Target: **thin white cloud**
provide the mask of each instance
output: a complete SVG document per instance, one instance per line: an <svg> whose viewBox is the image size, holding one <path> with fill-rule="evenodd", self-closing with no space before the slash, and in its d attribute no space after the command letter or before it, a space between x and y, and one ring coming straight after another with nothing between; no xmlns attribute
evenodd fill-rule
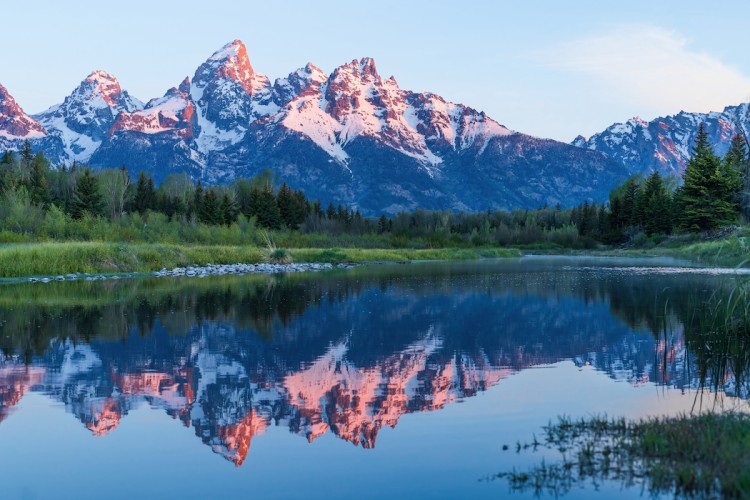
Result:
<svg viewBox="0 0 750 500"><path fill-rule="evenodd" d="M693 50L686 39L678 34L659 27L646 25L631 25L619 27L605 34L587 37L563 43L538 54L547 66L563 70L581 73L612 89L612 98L626 100L639 107L650 107L657 113L670 113L677 110L698 111L721 110L727 105L747 101L750 96L750 76L746 75L709 54Z"/></svg>

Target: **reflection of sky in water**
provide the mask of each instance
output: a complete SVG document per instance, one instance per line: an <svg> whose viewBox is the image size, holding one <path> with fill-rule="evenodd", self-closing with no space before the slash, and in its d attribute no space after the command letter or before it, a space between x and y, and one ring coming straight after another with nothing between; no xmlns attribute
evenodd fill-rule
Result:
<svg viewBox="0 0 750 500"><path fill-rule="evenodd" d="M508 492L504 482L478 482L484 476L539 460L539 455L519 455L501 448L529 438L557 415L611 414L631 417L689 412L696 402L695 383L684 372L685 343L665 346L651 334L643 315L655 293L665 287L639 272L584 269L549 272L533 261L509 269L508 263L455 266L449 274L426 268L365 270L286 282L245 293L241 279L217 281L217 290L178 290L153 307L154 326L147 336L138 334L134 312L122 305L101 315L123 314L132 331L126 342L95 339L89 344L57 340L26 369L19 358L7 360L0 370L8 406L10 386L24 390L0 426L0 465L10 497L23 496L118 497L136 496L245 497L251 492L265 497L322 496L501 496ZM259 293L270 303L272 294L296 312L283 321L262 322L270 333L254 334L251 320L243 316ZM182 331L165 330L170 314L194 314L195 304L220 295L230 298L215 307L212 320L180 322ZM667 277L672 292L709 286L715 277L684 275ZM667 374L660 374L660 355L669 347ZM210 450L234 460L244 450L239 469ZM727 396L724 407L745 406ZM637 497L615 486L609 493Z"/></svg>

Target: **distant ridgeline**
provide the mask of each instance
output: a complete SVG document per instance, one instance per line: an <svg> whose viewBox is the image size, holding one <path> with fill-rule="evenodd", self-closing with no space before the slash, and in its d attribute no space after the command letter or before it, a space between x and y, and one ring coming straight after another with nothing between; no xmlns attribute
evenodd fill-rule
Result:
<svg viewBox="0 0 750 500"><path fill-rule="evenodd" d="M134 183L126 168L93 170L74 164L53 169L42 152L35 153L27 140L18 154L6 150L0 161L0 235L4 241L32 241L36 239L103 239L111 241L131 241L146 238L132 228L153 226L147 241L172 240L201 243L201 227L224 227L257 243L257 228L307 236L291 240L291 245L326 246L419 247L548 244L582 248L599 242L617 244L643 233L647 237L679 231L706 231L737 222L741 209L748 210L746 169L748 160L745 141L737 135L723 159L714 154L702 125L680 186L675 178L663 179L658 170L645 179L635 175L610 193L609 204L583 203L571 209L548 206L535 210L465 212L415 210L377 218L362 216L359 210L329 203L325 209L319 201L309 199L301 190L294 191L284 182L277 188L270 170L250 179L235 179L231 184L207 187L183 173L167 175L158 187L148 174L141 172ZM104 233L93 233L95 224L105 225Z"/></svg>

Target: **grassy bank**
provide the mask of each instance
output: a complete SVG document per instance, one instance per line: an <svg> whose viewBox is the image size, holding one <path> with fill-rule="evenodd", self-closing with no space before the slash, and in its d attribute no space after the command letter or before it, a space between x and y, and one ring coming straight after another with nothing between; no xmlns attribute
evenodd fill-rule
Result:
<svg viewBox="0 0 750 500"><path fill-rule="evenodd" d="M255 244L187 244L136 242L128 243L67 241L61 242L18 243L0 245L0 278L46 275L56 275L80 272L87 273L149 272L161 269L192 265L244 263L258 263L268 260L268 250ZM466 260L470 259L516 257L524 253L575 254L621 256L668 256L710 265L733 267L750 265L750 237L733 235L726 238L707 241L670 239L655 245L623 249L572 250L560 247L540 246L519 249L497 247L441 248L288 248L287 252L295 262L309 262L352 263L430 260Z"/></svg>
<svg viewBox="0 0 750 500"><path fill-rule="evenodd" d="M628 247L612 247L600 246L584 250L547 245L519 246L520 250L525 253L559 255L588 255L621 257L669 257L686 260L703 265L732 268L739 267L750 267L750 236L743 232L725 237L703 240L697 235L681 235L653 241L649 240L638 242Z"/></svg>
<svg viewBox="0 0 750 500"><path fill-rule="evenodd" d="M623 253L630 255L640 255L669 256L684 259L703 264L727 267L750 267L750 237L746 236L733 235L729 237L715 240L686 242L674 241L666 241L661 245L650 248L624 250Z"/></svg>
<svg viewBox="0 0 750 500"><path fill-rule="evenodd" d="M729 413L669 418L652 418L635 421L594 417L576 421L561 417L556 424L546 427L544 441L517 446L518 452L541 447L558 449L564 457L560 463L544 463L523 472L516 471L499 473L497 477L507 479L512 489L562 495L574 487L604 480L618 481L625 485L643 485L653 494L673 494L677 497L723 498L749 498L750 488L750 415Z"/></svg>
<svg viewBox="0 0 750 500"><path fill-rule="evenodd" d="M87 273L149 272L161 269L192 265L244 263L258 263L267 260L267 253L265 249L254 246L187 245L147 243L62 242L58 243L37 243L0 245L0 277L6 278L41 275L56 275L80 272ZM435 260L460 260L495 257L512 257L520 255L518 251L512 249L492 248L458 249L367 249L355 248L333 249L314 249L298 248L287 251L295 262L352 262L356 263L390 261Z"/></svg>

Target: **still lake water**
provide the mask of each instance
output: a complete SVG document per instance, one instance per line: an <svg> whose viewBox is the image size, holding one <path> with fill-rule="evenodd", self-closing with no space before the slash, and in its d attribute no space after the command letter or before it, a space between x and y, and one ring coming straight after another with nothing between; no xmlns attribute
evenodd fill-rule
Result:
<svg viewBox="0 0 750 500"><path fill-rule="evenodd" d="M682 324L697 300L731 285L739 277L719 270L681 268L673 261L537 257L497 261L366 266L348 270L275 276L246 276L0 285L0 462L3 498L343 498L503 498L526 498L533 493L511 493L505 480L486 480L497 472L533 465L552 452L516 453L515 444L541 435L541 427L559 415L580 416L603 414L632 417L672 414L709 408L747 409L747 383L727 372L704 371ZM642 490L607 484L570 491L567 498L638 497Z"/></svg>

